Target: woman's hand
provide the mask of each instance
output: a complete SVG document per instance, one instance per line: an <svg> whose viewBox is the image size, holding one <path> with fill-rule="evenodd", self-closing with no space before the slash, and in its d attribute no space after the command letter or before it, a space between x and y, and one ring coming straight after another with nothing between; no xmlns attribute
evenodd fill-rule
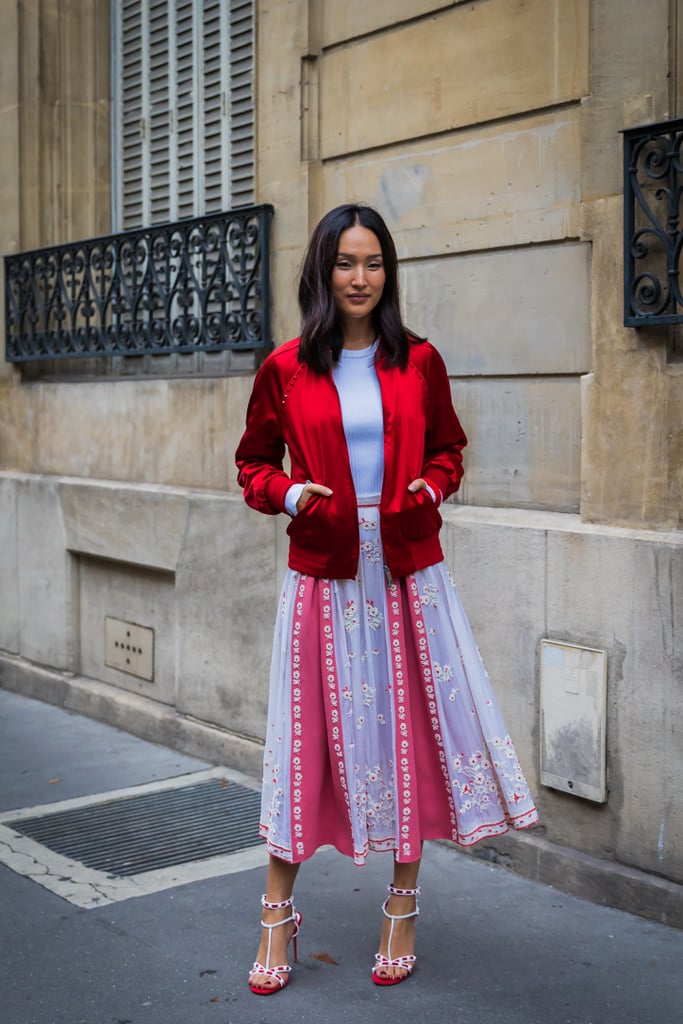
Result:
<svg viewBox="0 0 683 1024"><path fill-rule="evenodd" d="M433 485L429 483L423 478L417 478L408 485L408 492L416 493L421 490L425 489L428 493L434 503L438 506L442 498L441 494L437 499L437 495Z"/></svg>
<svg viewBox="0 0 683 1024"><path fill-rule="evenodd" d="M422 489L427 488L427 482L422 478L417 478L411 482L408 486L408 490L413 493L415 493Z"/></svg>
<svg viewBox="0 0 683 1024"><path fill-rule="evenodd" d="M297 513L301 512L305 506L310 500L313 495L320 495L324 497L328 497L332 495L332 490L326 486L310 482L307 482L304 487L299 498L296 503Z"/></svg>

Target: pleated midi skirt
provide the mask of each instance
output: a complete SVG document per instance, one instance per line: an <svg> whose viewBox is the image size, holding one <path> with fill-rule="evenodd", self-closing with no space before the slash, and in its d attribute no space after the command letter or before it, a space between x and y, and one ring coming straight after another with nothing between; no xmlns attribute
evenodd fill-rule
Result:
<svg viewBox="0 0 683 1024"><path fill-rule="evenodd" d="M327 580L287 570L274 632L260 828L270 853L293 864L307 859L322 845L332 845L361 865L370 851L394 851L397 861L408 862L420 858L422 839L449 839L463 846L538 822L538 815L457 592L443 562L391 582L385 576L378 507L359 507L360 559L355 580Z"/></svg>

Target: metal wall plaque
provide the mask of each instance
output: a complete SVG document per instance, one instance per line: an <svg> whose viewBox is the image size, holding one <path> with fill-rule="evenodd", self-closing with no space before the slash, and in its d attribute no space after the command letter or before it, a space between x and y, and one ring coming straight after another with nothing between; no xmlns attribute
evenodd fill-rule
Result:
<svg viewBox="0 0 683 1024"><path fill-rule="evenodd" d="M151 682L154 678L154 630L149 628L107 616L105 620L105 665Z"/></svg>
<svg viewBox="0 0 683 1024"><path fill-rule="evenodd" d="M603 802L607 799L606 780L606 701L607 657L604 651L546 639L541 640L541 782L545 785L597 802Z"/></svg>

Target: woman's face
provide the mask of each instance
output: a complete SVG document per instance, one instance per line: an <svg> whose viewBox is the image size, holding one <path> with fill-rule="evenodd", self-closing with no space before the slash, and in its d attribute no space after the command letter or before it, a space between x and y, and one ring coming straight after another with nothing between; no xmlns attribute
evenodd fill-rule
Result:
<svg viewBox="0 0 683 1024"><path fill-rule="evenodd" d="M380 242L374 232L358 224L340 233L338 251L331 279L332 292L336 307L343 321L361 320L369 317L381 298L385 282L385 273Z"/></svg>

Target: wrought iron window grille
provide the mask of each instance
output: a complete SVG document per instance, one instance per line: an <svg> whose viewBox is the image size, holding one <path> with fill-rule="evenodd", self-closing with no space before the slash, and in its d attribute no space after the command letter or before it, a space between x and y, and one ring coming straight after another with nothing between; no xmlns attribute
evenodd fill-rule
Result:
<svg viewBox="0 0 683 1024"><path fill-rule="evenodd" d="M270 333L269 232L273 206L264 204L13 255L5 256L6 360L16 363L75 358L268 349L272 346Z"/></svg>
<svg viewBox="0 0 683 1024"><path fill-rule="evenodd" d="M627 327L683 324L683 296L681 292L680 265L683 236L680 207L683 190L683 118L624 130L624 322Z"/></svg>

